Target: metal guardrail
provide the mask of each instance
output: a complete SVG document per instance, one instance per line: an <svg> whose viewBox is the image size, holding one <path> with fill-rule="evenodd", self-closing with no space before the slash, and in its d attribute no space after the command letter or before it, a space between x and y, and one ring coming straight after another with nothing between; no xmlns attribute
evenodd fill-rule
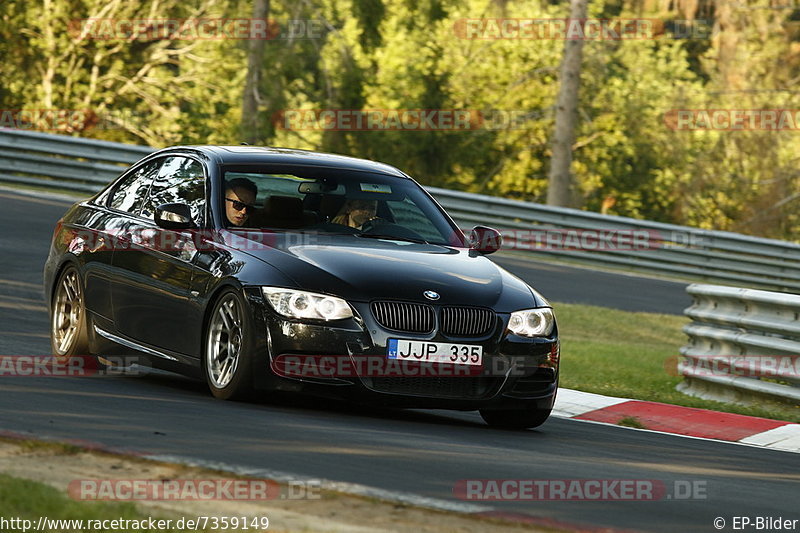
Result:
<svg viewBox="0 0 800 533"><path fill-rule="evenodd" d="M685 315L693 320L682 329L689 336L689 343L679 350L683 358L677 368L685 380L678 385L678 390L687 394L716 400L748 403L763 398L778 399L800 405L800 295L711 285L693 284L686 289L693 299L693 305L685 310Z"/></svg>
<svg viewBox="0 0 800 533"><path fill-rule="evenodd" d="M513 238L515 231L530 231L537 238L544 236L541 246L530 247L536 254L574 259L586 263L631 268L643 271L755 287L774 289L791 292L800 291L800 245L784 241L760 238L728 232L705 230L695 228L530 203L442 189L429 188L429 190L462 227L483 224L500 228ZM548 232L575 230L574 240L580 240L583 231L625 232L629 235L638 233L645 236L646 247L621 246L616 249L569 249L565 247L547 245ZM566 244L567 239L558 238Z"/></svg>
<svg viewBox="0 0 800 533"><path fill-rule="evenodd" d="M117 176L128 166L155 150L149 147L21 130L0 129L0 181L20 184L46 186L86 193L95 193Z"/></svg>
<svg viewBox="0 0 800 533"><path fill-rule="evenodd" d="M800 245L789 242L607 215L437 188L427 188L464 229L482 223L500 229L511 248L528 251L538 257L566 258L591 265L611 266L679 277L800 293ZM0 129L0 181L31 185L42 185L88 193L94 193L119 174L126 166L154 150L147 147L27 131ZM642 247L630 242L631 236L645 243ZM589 234L591 242L582 241Z"/></svg>

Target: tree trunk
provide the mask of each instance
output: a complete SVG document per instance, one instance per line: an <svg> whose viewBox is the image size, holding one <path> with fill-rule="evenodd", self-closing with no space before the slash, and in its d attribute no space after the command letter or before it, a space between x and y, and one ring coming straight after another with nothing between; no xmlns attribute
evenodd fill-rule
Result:
<svg viewBox="0 0 800 533"><path fill-rule="evenodd" d="M572 151L575 136L582 55L584 39L578 38L565 40L555 118L555 129L552 147L552 154L548 185L547 204L559 206L573 206L575 201L571 171ZM587 0L571 0L570 20L585 20L587 12Z"/></svg>
<svg viewBox="0 0 800 533"><path fill-rule="evenodd" d="M742 70L743 64L737 58L738 41L743 29L738 27L736 9L732 2L728 0L719 0L716 4L716 13L718 33L713 38L712 46L716 45L718 49L717 62L723 90L733 91L747 88Z"/></svg>
<svg viewBox="0 0 800 533"><path fill-rule="evenodd" d="M259 89L264 51L267 40L261 39L250 39L249 44L247 73L242 105L241 132L243 141L249 144L257 144L262 136L260 134L258 109L259 105ZM270 8L270 0L253 0L253 19L268 20Z"/></svg>

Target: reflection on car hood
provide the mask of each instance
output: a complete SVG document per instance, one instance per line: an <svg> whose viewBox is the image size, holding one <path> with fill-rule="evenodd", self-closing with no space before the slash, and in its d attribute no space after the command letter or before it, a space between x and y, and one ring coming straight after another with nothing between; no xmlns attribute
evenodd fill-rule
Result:
<svg viewBox="0 0 800 533"><path fill-rule="evenodd" d="M299 244L248 250L248 253L270 264L295 281L297 288L337 295L349 300L366 302L377 299L396 299L425 302L424 291L436 291L441 297L436 303L444 305L463 305L492 307L501 312L547 304L536 298L526 284L478 253L461 248L378 239L363 239L353 236L336 236L311 244Z"/></svg>

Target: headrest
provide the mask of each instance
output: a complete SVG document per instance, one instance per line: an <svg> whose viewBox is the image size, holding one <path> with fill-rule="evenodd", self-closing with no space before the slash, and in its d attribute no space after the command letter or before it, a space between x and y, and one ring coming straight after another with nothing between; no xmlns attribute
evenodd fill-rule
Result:
<svg viewBox="0 0 800 533"><path fill-rule="evenodd" d="M346 198L344 195L326 195L322 197L320 204L320 213L325 216L329 217L333 217L338 214L345 202Z"/></svg>
<svg viewBox="0 0 800 533"><path fill-rule="evenodd" d="M267 215L280 218L284 218L298 216L302 216L303 208L302 200L298 197L284 196L271 196L268 199L264 209Z"/></svg>
<svg viewBox="0 0 800 533"><path fill-rule="evenodd" d="M264 216L263 225L281 228L298 228L303 226L305 222L302 200L300 198L287 196L272 196L268 198L263 211Z"/></svg>

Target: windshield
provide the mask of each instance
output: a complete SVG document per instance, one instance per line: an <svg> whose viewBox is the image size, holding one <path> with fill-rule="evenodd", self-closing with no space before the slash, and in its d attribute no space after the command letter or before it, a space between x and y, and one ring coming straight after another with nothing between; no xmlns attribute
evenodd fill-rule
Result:
<svg viewBox="0 0 800 533"><path fill-rule="evenodd" d="M463 235L447 219L419 186L411 180L367 172L313 167L308 168L250 167L227 167L223 169L224 182L222 204L225 225L230 228L298 231L348 235L365 238L381 238L453 246L465 246Z"/></svg>

